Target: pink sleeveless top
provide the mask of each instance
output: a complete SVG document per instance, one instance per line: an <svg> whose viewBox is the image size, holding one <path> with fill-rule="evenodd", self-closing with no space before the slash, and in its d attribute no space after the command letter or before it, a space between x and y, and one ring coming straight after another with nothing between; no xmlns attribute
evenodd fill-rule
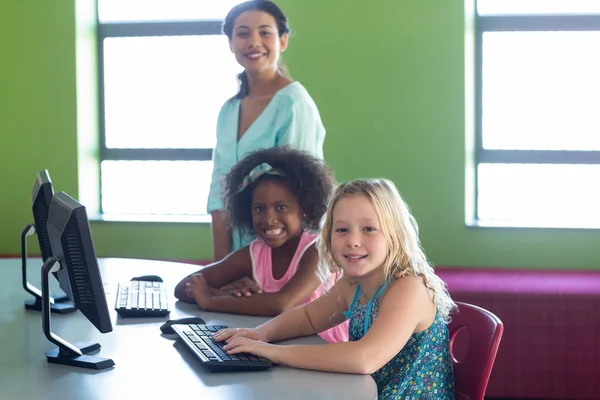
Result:
<svg viewBox="0 0 600 400"><path fill-rule="evenodd" d="M315 243L317 239L317 235L304 231L301 237L295 253L289 266L287 271L281 279L275 279L273 276L271 252L271 248L261 239L255 239L250 245L250 253L252 261L253 278L265 293L272 293L277 292L283 288L296 272L300 260L306 250ZM318 334L329 343L343 342L348 341L348 320L341 324ZM322 285L319 285L309 298L306 299L302 304L308 303L318 298L324 293ZM327 291L334 284L333 280L326 287Z"/></svg>

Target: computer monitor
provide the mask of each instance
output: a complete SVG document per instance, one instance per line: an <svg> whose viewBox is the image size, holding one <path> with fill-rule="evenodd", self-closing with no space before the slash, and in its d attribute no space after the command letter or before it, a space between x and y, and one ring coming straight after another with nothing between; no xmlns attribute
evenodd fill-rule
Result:
<svg viewBox="0 0 600 400"><path fill-rule="evenodd" d="M50 315L49 277L51 272L57 272L60 286L86 318L102 333L112 332L112 325L106 300L103 283L96 256L87 215L85 207L65 193L61 192L53 196L48 214L47 227L51 249L53 255L47 259L42 268L42 296L43 330L48 340L59 347L46 352L48 362L94 369L104 369L114 366L114 362L110 359L87 355L92 351L100 349L100 345L96 343L72 344L51 332Z"/></svg>
<svg viewBox="0 0 600 400"><path fill-rule="evenodd" d="M43 261L45 261L52 256L52 251L50 245L47 229L47 221L49 208L54 192L51 179L47 170L43 170L37 173L31 195L31 199L34 222L37 234L40 249Z"/></svg>
<svg viewBox="0 0 600 400"><path fill-rule="evenodd" d="M47 229L47 223L49 207L54 193L51 179L47 170L43 170L37 173L33 188L31 194L31 200L34 224L28 224L23 231L21 237L22 277L22 284L24 289L33 296L33 299L26 300L24 303L26 309L41 311L41 294L40 290L27 281L27 237L36 234L38 241L43 261L44 262L53 255L49 240ZM75 307L66 295L53 295L51 308L52 312L61 313L67 313L75 311Z"/></svg>

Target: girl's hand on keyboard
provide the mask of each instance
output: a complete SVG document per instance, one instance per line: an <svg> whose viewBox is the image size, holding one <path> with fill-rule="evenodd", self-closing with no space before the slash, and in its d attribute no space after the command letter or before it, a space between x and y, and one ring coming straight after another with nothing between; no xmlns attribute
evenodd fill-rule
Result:
<svg viewBox="0 0 600 400"><path fill-rule="evenodd" d="M264 337L261 332L257 329L247 328L226 328L215 333L212 337L214 341L219 342L226 341L224 342L229 343L238 338L247 338L264 342L266 341Z"/></svg>
<svg viewBox="0 0 600 400"><path fill-rule="evenodd" d="M225 345L223 348L229 354L248 353L256 356L265 358L276 364L280 363L279 354L281 350L281 346L270 344L263 341L251 339L247 337L237 336Z"/></svg>

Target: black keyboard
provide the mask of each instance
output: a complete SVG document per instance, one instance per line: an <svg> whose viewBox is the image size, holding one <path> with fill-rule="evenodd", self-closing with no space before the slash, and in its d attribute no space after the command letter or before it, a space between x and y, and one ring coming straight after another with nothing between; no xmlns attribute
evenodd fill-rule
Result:
<svg viewBox="0 0 600 400"><path fill-rule="evenodd" d="M124 317L159 317L164 316L170 313L169 306L169 300L164 282L136 280L120 283L117 290L115 309L118 314Z"/></svg>
<svg viewBox="0 0 600 400"><path fill-rule="evenodd" d="M206 368L213 372L238 371L254 371L265 370L271 367L272 363L267 359L244 353L229 355L222 349L224 342L216 343L212 340L211 336L220 329L228 328L228 326L212 325L188 324L190 325L173 325L173 329L182 341L200 360Z"/></svg>

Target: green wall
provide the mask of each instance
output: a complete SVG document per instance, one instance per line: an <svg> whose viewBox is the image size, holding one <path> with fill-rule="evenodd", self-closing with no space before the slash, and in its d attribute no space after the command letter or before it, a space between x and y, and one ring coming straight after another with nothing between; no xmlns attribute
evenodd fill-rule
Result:
<svg viewBox="0 0 600 400"><path fill-rule="evenodd" d="M56 185L55 190L77 193L76 140L76 127L74 7L72 2L62 0L50 1L34 0L30 1L2 0L0 4L0 175L1 179L0 214L0 254L20 254L20 233L26 224L32 222L30 196L36 172L46 167Z"/></svg>
<svg viewBox="0 0 600 400"><path fill-rule="evenodd" d="M308 88L318 105L328 132L325 151L327 160L340 180L362 177L384 176L394 180L411 206L420 225L423 244L431 260L438 265L575 268L600 268L600 230L566 230L465 228L465 130L471 122L465 124L464 29L463 0L380 0L373 2L343 2L332 0L279 0L288 15L294 32L285 59L293 75ZM49 168L56 189L77 195L75 53L75 13L73 0L4 0L0 6L0 168L3 186L0 202L0 254L17 254L19 250L19 232L31 219L28 199L36 170ZM92 227L98 256L182 259L208 259L211 255L209 226L203 224L117 223L93 222Z"/></svg>

